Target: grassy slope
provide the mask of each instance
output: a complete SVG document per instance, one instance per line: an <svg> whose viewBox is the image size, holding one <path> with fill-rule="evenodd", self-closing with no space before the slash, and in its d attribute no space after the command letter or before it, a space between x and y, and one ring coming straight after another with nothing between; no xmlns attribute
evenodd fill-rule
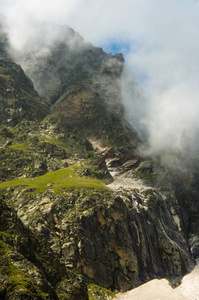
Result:
<svg viewBox="0 0 199 300"><path fill-rule="evenodd" d="M100 180L92 178L84 178L77 175L75 171L81 168L75 165L62 169L57 170L53 172L48 172L41 176L34 178L21 178L16 180L8 181L0 183L0 190L10 187L25 186L29 189L34 189L35 192L42 193L46 191L49 187L54 190L55 193L58 193L63 190L73 188L81 188L92 189L90 188L101 190L105 189L105 187Z"/></svg>

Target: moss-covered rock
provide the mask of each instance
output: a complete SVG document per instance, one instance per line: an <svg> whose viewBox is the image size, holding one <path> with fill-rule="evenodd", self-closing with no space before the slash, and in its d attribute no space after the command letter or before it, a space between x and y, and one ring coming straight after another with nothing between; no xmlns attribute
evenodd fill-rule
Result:
<svg viewBox="0 0 199 300"><path fill-rule="evenodd" d="M9 208L5 202L1 199L0 206L0 251L1 255L0 266L0 291L1 299L80 299L84 300L88 299L86 285L79 276L67 271L64 265L60 263L53 253L41 237L39 238L24 226L13 209ZM65 288L64 290L60 287L65 280ZM75 285L75 289L70 287Z"/></svg>

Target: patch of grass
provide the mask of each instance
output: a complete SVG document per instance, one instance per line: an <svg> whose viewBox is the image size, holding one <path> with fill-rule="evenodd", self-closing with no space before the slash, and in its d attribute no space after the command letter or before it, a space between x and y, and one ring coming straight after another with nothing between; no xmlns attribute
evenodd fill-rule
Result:
<svg viewBox="0 0 199 300"><path fill-rule="evenodd" d="M77 142L76 142L70 138L69 138L65 141L63 141L63 140L51 135L51 137L48 136L40 135L40 142L46 142L51 144L55 144L58 147L63 149L68 153L73 155L77 153L77 151L81 149L84 146L79 145L78 147Z"/></svg>
<svg viewBox="0 0 199 300"><path fill-rule="evenodd" d="M65 143L61 141L55 137L50 137L42 136L42 140L51 144L54 144L61 148L66 149L67 147L66 143Z"/></svg>
<svg viewBox="0 0 199 300"><path fill-rule="evenodd" d="M87 285L88 291L89 300L102 300L113 299L115 297L115 293L107 289L95 284L89 284Z"/></svg>
<svg viewBox="0 0 199 300"><path fill-rule="evenodd" d="M13 127L7 127L7 128L12 134L16 134L17 132L17 130ZM4 126L1 127L4 128Z"/></svg>
<svg viewBox="0 0 199 300"><path fill-rule="evenodd" d="M0 77L6 80L9 80L11 77L8 75L0 74Z"/></svg>
<svg viewBox="0 0 199 300"><path fill-rule="evenodd" d="M6 293L9 299L17 298L16 297L19 291L19 294L23 294L30 297L31 299L35 298L44 299L49 296L39 288L38 287L33 281L31 277L26 273L25 272L20 270L15 267L8 254L14 250L11 246L4 242L0 240L0 253L1 257L0 272L1 273L6 277L5 284L6 289ZM4 231L0 233L4 234ZM5 234L7 235L6 231Z"/></svg>
<svg viewBox="0 0 199 300"><path fill-rule="evenodd" d="M11 247L6 243L4 241L0 240L0 254L1 256L9 252L10 250L11 252ZM1 235L3 235L4 233L5 232L1 232ZM6 232L5 234L6 235Z"/></svg>
<svg viewBox="0 0 199 300"><path fill-rule="evenodd" d="M9 146L9 148L14 149L12 150L23 151L28 151L27 146L27 144L23 143L19 143L21 144L14 144Z"/></svg>
<svg viewBox="0 0 199 300"><path fill-rule="evenodd" d="M16 187L25 186L29 189L33 189L36 193L43 193L49 188L47 185L52 184L50 187L56 194L64 190L75 188L81 188L102 190L106 189L102 181L97 179L91 178L84 178L77 175L76 171L82 167L76 165L72 165L72 166L62 169L57 170L52 172L48 172L41 176L34 178L21 178L16 180L8 181L0 183L0 190L5 189L11 187Z"/></svg>
<svg viewBox="0 0 199 300"><path fill-rule="evenodd" d="M30 277L24 272L15 268L11 261L10 263L9 261L9 274L7 284L7 292L9 296L16 295L16 293L20 291L21 294L21 291L23 295L23 293L27 296L25 297L30 296L31 298L35 296L37 297L37 296L45 299L48 294L47 294L43 292L38 288Z"/></svg>
<svg viewBox="0 0 199 300"><path fill-rule="evenodd" d="M10 236L10 234L6 231L0 231L0 239L3 235L3 237L7 237L6 238Z"/></svg>

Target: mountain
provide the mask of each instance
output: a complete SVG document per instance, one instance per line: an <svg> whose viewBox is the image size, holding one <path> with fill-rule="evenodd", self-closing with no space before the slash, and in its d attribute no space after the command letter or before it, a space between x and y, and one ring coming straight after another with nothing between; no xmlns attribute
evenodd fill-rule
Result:
<svg viewBox="0 0 199 300"><path fill-rule="evenodd" d="M0 96L1 100L0 105L1 118L0 123L3 124L15 124L24 119L32 120L36 119L40 120L43 119L46 114L47 106L39 100L39 96L33 86L31 81L26 77L23 71L20 66L15 64L12 60L5 58L0 58Z"/></svg>
<svg viewBox="0 0 199 300"><path fill-rule="evenodd" d="M124 118L123 105L121 100L122 96L121 83L121 74L124 63L124 57L120 54L113 56L104 52L101 48L96 48L84 40L80 35L70 28L66 26L61 27L50 23L43 23L37 28L38 34L31 42L35 47L27 48L22 52L12 51L13 57L22 67L33 83L37 91L44 101L51 105L51 118L63 116L66 124L71 128L77 127L77 131L80 128L87 132L86 135L94 136L96 130L97 138L101 135L104 140L113 139L122 129L125 122L125 136L127 132L128 125ZM132 127L129 131L129 135L132 135ZM48 37L43 40L43 36ZM136 133L133 133L135 139Z"/></svg>
<svg viewBox="0 0 199 300"><path fill-rule="evenodd" d="M0 143L0 195L1 199L0 222L0 297L4 299L112 299L116 291L126 291L155 278L167 278L175 287L184 275L191 271L199 255L198 215L198 159L181 154L184 163L181 168L171 168L161 163L160 157L142 157L137 149L144 143L139 134L127 121L122 98L122 72L125 64L122 54L112 56L86 42L80 35L68 27L61 27L51 24L43 23L37 25L34 38L28 42L22 51L2 46L0 62L0 104L1 112ZM143 101L142 92L132 76L129 80L131 85L128 94L132 102ZM0 27L1 46L8 38Z"/></svg>

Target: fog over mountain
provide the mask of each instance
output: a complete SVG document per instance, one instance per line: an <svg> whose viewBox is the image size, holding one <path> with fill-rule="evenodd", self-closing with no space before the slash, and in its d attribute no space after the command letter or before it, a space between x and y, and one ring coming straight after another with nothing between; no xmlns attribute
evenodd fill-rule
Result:
<svg viewBox="0 0 199 300"><path fill-rule="evenodd" d="M187 151L198 149L198 136L199 120L198 116L199 106L199 91L198 82L199 72L197 66L199 59L199 40L198 36L199 14L199 1L160 1L154 0L130 1L113 1L96 3L92 1L83 1L79 0L73 1L40 1L9 0L0 2L1 12L4 17L11 46L20 51L37 50L33 47L40 45L40 51L48 51L48 46L60 37L59 29L48 24L49 30L47 35L41 32L39 22L44 20L70 26L87 40L96 46L100 46L107 51L115 51L112 47L113 43L118 44L117 49L124 54L127 66L135 75L135 79L145 92L144 96L138 91L139 99L133 99L130 92L133 81L127 77L126 70L124 75L125 81L123 94L125 107L130 121L137 129L141 130L140 134L148 137L148 153L159 154L166 150L172 152ZM41 38L38 42L38 30ZM126 87L128 81L130 86Z"/></svg>
<svg viewBox="0 0 199 300"><path fill-rule="evenodd" d="M199 58L198 19L198 1L175 0L166 2L155 0L98 1L86 0L64 1L0 0L0 219L0 299L70 299L74 300L103 299L113 299L116 292L125 292L149 281L163 279L171 295L184 276L192 270L199 260L199 136L198 99L199 95L197 62ZM150 295L154 298L155 292L150 290ZM170 289L165 279L169 280ZM195 291L192 297L197 298Z"/></svg>

